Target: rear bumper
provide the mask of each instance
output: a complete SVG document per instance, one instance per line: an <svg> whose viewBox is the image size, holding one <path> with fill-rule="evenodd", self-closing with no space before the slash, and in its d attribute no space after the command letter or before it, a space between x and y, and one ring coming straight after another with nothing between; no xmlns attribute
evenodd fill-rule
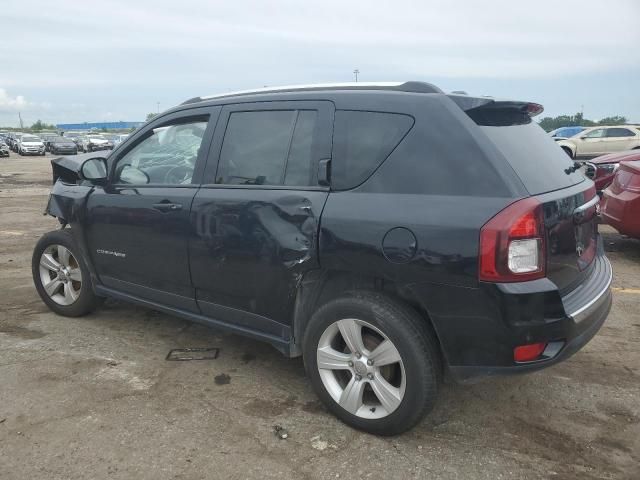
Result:
<svg viewBox="0 0 640 480"><path fill-rule="evenodd" d="M585 281L563 297L555 284L547 278L528 282L503 284L481 284L479 288L469 289L443 287L434 294L433 287L423 290L425 305L439 339L448 369L449 378L458 383L473 382L482 377L530 372L551 366L568 358L590 341L602 326L610 312L612 301L611 289L612 267L604 254L602 240L599 239L597 253ZM513 356L515 347L541 342L548 344L540 359L530 362L517 363ZM443 300L433 302L438 297Z"/></svg>
<svg viewBox="0 0 640 480"><path fill-rule="evenodd" d="M612 295L610 287L612 279L612 268L608 260L603 254L596 258L593 272L588 281L561 299L566 313L565 318L552 322L545 333L543 328L536 333L535 339L525 343L533 343L541 341L549 342L548 346L543 355L543 359L531 362L497 366L450 366L450 372L455 381L461 383L472 382L480 377L515 374L536 371L553 365L567 359L583 347L593 338L603 325L610 311L612 303ZM519 333L515 337L522 337Z"/></svg>

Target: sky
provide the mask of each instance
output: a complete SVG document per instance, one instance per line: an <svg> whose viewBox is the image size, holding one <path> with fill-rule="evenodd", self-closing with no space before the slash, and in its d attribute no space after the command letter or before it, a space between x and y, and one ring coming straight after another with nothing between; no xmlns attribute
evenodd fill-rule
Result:
<svg viewBox="0 0 640 480"><path fill-rule="evenodd" d="M147 113L165 110L191 97L266 86L353 81L356 67L361 81L427 80L445 91L463 90L471 94L534 101L545 105L545 117L584 111L585 118L596 119L612 115L625 115L629 121L640 122L640 0L543 0L367 1L327 0L281 1L145 0L57 1L4 0L0 13L0 126L19 126L18 111L27 126L39 119L49 123L144 120Z"/></svg>

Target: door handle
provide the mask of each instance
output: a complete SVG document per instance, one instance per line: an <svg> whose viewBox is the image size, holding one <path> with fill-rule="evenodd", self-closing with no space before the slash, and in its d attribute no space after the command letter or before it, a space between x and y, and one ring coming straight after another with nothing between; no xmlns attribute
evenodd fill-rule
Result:
<svg viewBox="0 0 640 480"><path fill-rule="evenodd" d="M159 211L163 212L178 211L182 209L182 205L180 204L166 202L162 202L153 205L153 208Z"/></svg>

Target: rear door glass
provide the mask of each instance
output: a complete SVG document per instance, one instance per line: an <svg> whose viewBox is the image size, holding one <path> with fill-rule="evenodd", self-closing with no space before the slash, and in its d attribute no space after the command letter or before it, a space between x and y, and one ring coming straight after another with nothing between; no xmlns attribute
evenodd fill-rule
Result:
<svg viewBox="0 0 640 480"><path fill-rule="evenodd" d="M220 156L220 164L216 184L308 186L312 184L313 143L319 113L314 110L262 110L260 111L234 112L230 115Z"/></svg>
<svg viewBox="0 0 640 480"><path fill-rule="evenodd" d="M631 137L635 135L632 131L626 128L611 128L607 130L607 137Z"/></svg>
<svg viewBox="0 0 640 480"><path fill-rule="evenodd" d="M526 187L530 194L534 195L569 187L584 181L584 175L578 171L567 173L564 171L574 164L564 151L535 122L523 125L503 126L480 126L480 128L504 156Z"/></svg>
<svg viewBox="0 0 640 480"><path fill-rule="evenodd" d="M373 172L390 154L400 142L411 128L414 122L413 117L402 114L386 113L363 111L354 111L336 110L335 115L332 163L332 189L341 190L353 188L365 181Z"/></svg>

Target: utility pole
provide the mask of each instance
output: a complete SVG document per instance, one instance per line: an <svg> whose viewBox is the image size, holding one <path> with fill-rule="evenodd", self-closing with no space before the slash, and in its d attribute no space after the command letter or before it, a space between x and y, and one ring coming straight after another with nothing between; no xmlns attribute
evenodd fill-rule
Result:
<svg viewBox="0 0 640 480"><path fill-rule="evenodd" d="M360 73L359 68L358 70L357 68L353 70L353 74L355 75L355 82L358 82L358 74Z"/></svg>
<svg viewBox="0 0 640 480"><path fill-rule="evenodd" d="M23 121L21 117L21 113L19 112L18 111L20 126L21 131L24 128L23 123Z"/></svg>

